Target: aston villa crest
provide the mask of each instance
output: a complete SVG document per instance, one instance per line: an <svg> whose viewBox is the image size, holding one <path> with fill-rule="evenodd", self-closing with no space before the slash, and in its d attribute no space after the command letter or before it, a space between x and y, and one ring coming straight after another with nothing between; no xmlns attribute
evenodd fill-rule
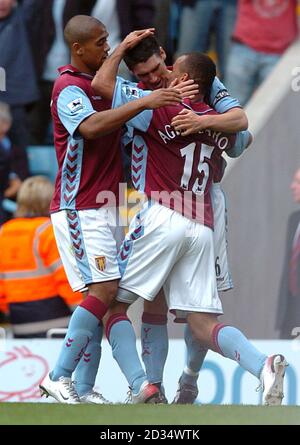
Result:
<svg viewBox="0 0 300 445"><path fill-rule="evenodd" d="M96 266L100 271L104 271L106 266L106 257L104 256L97 256L99 257L95 257L95 260Z"/></svg>

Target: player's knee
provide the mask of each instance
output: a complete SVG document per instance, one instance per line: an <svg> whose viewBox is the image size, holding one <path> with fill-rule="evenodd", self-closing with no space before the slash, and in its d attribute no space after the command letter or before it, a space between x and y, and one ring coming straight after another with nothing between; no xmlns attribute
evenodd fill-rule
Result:
<svg viewBox="0 0 300 445"><path fill-rule="evenodd" d="M107 317L109 317L115 314L121 314L125 315L126 314L129 307L129 304L123 302L119 302L115 300L110 306L110 307L107 313Z"/></svg>
<svg viewBox="0 0 300 445"><path fill-rule="evenodd" d="M212 342L212 333L215 326L218 322L217 316L215 314L199 313L188 314L188 321L189 325L194 337L200 342L210 347Z"/></svg>
<svg viewBox="0 0 300 445"><path fill-rule="evenodd" d="M190 322L189 320L189 325L194 338L198 340L196 341L203 342L206 340L206 336L205 333L206 331L204 326L199 325L194 322Z"/></svg>
<svg viewBox="0 0 300 445"><path fill-rule="evenodd" d="M159 315L166 316L168 311L168 307L167 306L164 298L156 297L154 301L144 301L144 313Z"/></svg>
<svg viewBox="0 0 300 445"><path fill-rule="evenodd" d="M114 281L98 283L93 284L89 286L89 293L99 299L104 303L109 306L114 300L116 297L118 289L118 282L119 281L115 280Z"/></svg>

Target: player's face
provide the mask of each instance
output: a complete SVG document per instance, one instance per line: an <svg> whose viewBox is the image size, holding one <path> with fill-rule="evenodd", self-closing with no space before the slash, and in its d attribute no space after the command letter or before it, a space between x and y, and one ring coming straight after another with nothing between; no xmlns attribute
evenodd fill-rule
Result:
<svg viewBox="0 0 300 445"><path fill-rule="evenodd" d="M0 19L2 19L8 16L10 13L15 3L15 0L0 0Z"/></svg>
<svg viewBox="0 0 300 445"><path fill-rule="evenodd" d="M145 84L146 89L155 90L167 86L167 81L169 74L169 72L165 64L164 51L161 55L155 54L152 56L145 62L138 63L132 70L133 74L141 81Z"/></svg>
<svg viewBox="0 0 300 445"><path fill-rule="evenodd" d="M296 203L300 203L300 169L298 169L294 176L293 180L291 184L291 189L293 194L293 198Z"/></svg>
<svg viewBox="0 0 300 445"><path fill-rule="evenodd" d="M96 72L104 62L108 56L108 53L110 49L109 45L107 41L108 33L104 27L98 26L100 27L95 27L90 39L83 44L82 44L81 48L83 52L82 55L82 60L85 64L91 71Z"/></svg>

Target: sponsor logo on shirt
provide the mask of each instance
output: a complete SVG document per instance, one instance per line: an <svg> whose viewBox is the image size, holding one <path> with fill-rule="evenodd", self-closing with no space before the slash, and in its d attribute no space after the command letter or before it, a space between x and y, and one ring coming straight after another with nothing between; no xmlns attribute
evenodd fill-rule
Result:
<svg viewBox="0 0 300 445"><path fill-rule="evenodd" d="M139 95L139 90L130 86L125 86L125 93L127 97L133 97L137 98L141 97Z"/></svg>
<svg viewBox="0 0 300 445"><path fill-rule="evenodd" d="M75 113L81 109L83 109L83 107L82 98L80 97L75 99L74 99L69 103L67 105L71 112L71 113Z"/></svg>

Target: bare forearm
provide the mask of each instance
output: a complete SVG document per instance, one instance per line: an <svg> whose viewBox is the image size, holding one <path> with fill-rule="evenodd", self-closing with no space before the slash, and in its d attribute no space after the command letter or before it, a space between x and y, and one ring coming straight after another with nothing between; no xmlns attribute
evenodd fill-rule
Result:
<svg viewBox="0 0 300 445"><path fill-rule="evenodd" d="M116 82L116 78L119 66L125 52L118 47L113 53L103 64L95 76L91 83L92 87L96 92L102 96L107 99L112 99Z"/></svg>
<svg viewBox="0 0 300 445"><path fill-rule="evenodd" d="M217 131L230 132L234 133L248 129L248 121L245 113L242 109L238 108L234 108L224 113L216 115L209 115L205 116L206 122L206 128ZM201 117L198 118L201 119Z"/></svg>
<svg viewBox="0 0 300 445"><path fill-rule="evenodd" d="M133 101L127 104L115 109L108 110L101 112L95 113L84 121L79 125L79 131L82 136L87 139L95 139L99 137L110 133L115 130L120 128L123 124L135 116L142 111L146 109L145 98L141 98Z"/></svg>
<svg viewBox="0 0 300 445"><path fill-rule="evenodd" d="M130 100L124 105L113 109L95 113L82 122L79 126L79 131L82 136L87 139L94 139L98 137L109 133L121 127L125 123L146 109L154 109L165 106L174 106L182 101L180 93L174 88L166 88L157 90L145 95L145 96L138 99Z"/></svg>
<svg viewBox="0 0 300 445"><path fill-rule="evenodd" d="M243 110L238 108L234 108L223 114L213 115L215 114L208 114L200 116L190 110L183 109L179 114L172 119L172 126L184 136L199 132L207 129L229 133L235 133L247 128L248 124L247 118Z"/></svg>

